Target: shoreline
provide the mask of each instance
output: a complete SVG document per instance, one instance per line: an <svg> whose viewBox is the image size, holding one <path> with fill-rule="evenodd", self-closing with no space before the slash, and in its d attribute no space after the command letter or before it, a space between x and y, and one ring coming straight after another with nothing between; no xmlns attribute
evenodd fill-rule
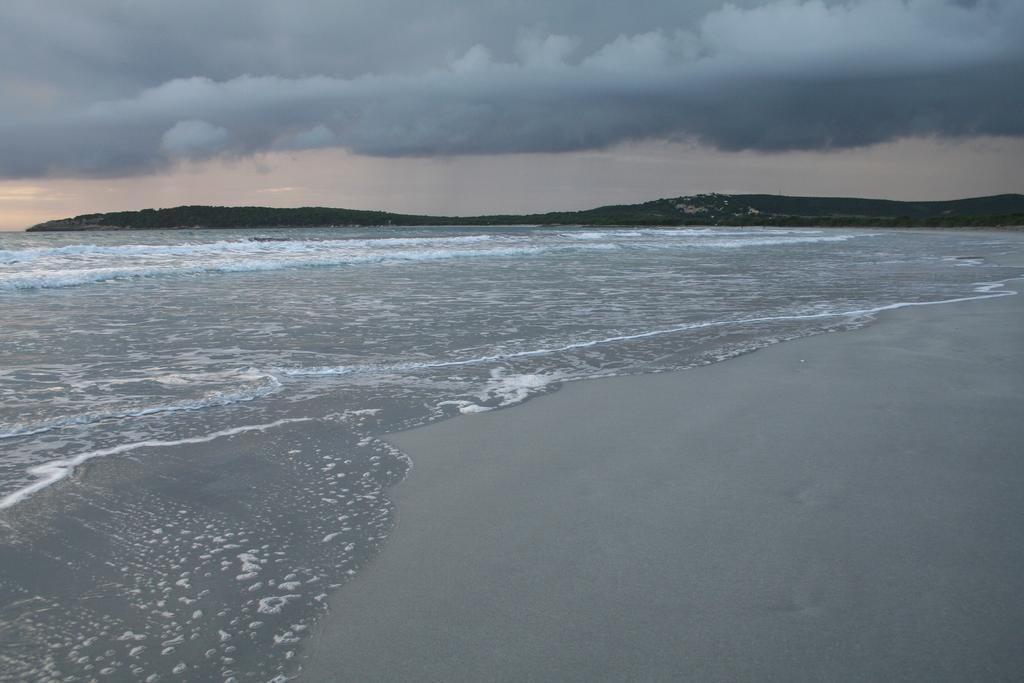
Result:
<svg viewBox="0 0 1024 683"><path fill-rule="evenodd" d="M37 477L34 481L0 496L0 512L9 509L33 496L76 475L79 469L91 461L138 450L169 447L205 443L247 432L263 432L289 423L313 421L312 417L292 417L265 424L247 425L214 432L207 435L171 441L153 440L127 443L103 449L81 453L71 458L51 461L30 467L27 471ZM745 319L723 322L700 323L587 342L586 346L633 339L660 336L703 327L715 327L743 323L755 323L779 320L844 319L854 320L877 316L897 310L972 302L1018 295L1014 290L1001 291L1011 282L1024 279L1015 277L998 281L977 283L973 295L933 301L901 302L848 311ZM773 343L741 354L746 355L788 341L800 341L805 336ZM589 377L568 381L572 383L607 378L603 377ZM849 330L838 329L808 336L820 336ZM688 368L674 372L686 372L695 368ZM498 408L514 407L518 404ZM868 325L878 321L868 321ZM489 408L483 412L494 410Z"/></svg>
<svg viewBox="0 0 1024 683"><path fill-rule="evenodd" d="M974 516L998 488L1002 515L1022 516L1024 509L1003 487L1021 479L1024 468L1007 457L986 464L1003 468L990 476L972 471L962 455L985 442L988 461L1024 437L1006 400L1020 397L1020 295L884 313L866 328L791 340L725 362L679 372L574 383L523 405L440 423L386 437L416 460L416 468L390 494L400 517L384 551L336 595L304 657L305 680L601 679L690 677L698 679L864 677L988 676L1024 666L1007 646L1024 626L1021 601L1005 577L1024 570L1021 543L992 543L1001 532ZM968 492L928 470L940 452L951 474L982 479ZM622 462L628 433L647 460ZM957 538L973 548L978 567L965 566ZM960 538L933 522L936 516L971 533ZM981 606L956 623L949 620L949 609ZM807 446L837 438L828 457ZM855 532L859 543L837 546L833 536ZM984 390L1001 385L1002 413ZM945 513L938 501L959 501L961 515ZM970 356L986 346L991 350L982 364ZM899 463L884 457L891 446L901 450ZM757 449L780 462L749 458ZM690 444L681 467L677 443Z"/></svg>
<svg viewBox="0 0 1024 683"><path fill-rule="evenodd" d="M274 230L340 230L379 229L567 229L615 229L619 230L668 229L745 229L756 230L793 229L816 230L885 230L919 232L949 231L1006 233L1024 232L1024 224L986 225L887 225L853 224L818 225L799 223L783 223L762 225L717 223L713 224L604 223L547 223L465 224L422 224L395 225L381 224L319 225L277 225L215 226L189 225L138 228L95 225L44 229L33 229L37 227L0 229L0 232L14 232L40 234L97 233L140 233L155 232L159 233L201 230L219 231Z"/></svg>

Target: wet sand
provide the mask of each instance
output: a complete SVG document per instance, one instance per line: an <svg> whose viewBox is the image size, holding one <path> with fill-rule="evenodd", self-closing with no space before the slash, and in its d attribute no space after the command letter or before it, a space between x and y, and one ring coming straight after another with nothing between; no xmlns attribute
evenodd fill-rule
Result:
<svg viewBox="0 0 1024 683"><path fill-rule="evenodd" d="M398 508L398 525L383 552L337 595L304 656L306 681L762 680L1011 680L1024 671L1024 409L1024 295L982 301L899 310L860 330L784 343L731 361L679 373L581 382L519 407L456 419L393 436L390 440L414 457L415 469L391 494Z"/></svg>

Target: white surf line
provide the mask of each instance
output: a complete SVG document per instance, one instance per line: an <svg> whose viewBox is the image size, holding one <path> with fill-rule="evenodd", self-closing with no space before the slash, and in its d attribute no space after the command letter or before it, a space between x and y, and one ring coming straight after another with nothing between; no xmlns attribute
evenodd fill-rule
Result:
<svg viewBox="0 0 1024 683"><path fill-rule="evenodd" d="M254 241L250 239L224 240L208 242L189 242L178 244L139 244L101 245L85 243L51 247L31 247L20 249L0 249L0 263L21 263L27 261L58 257L106 255L119 256L152 256L238 254L251 253L255 254L318 251L340 247L344 248L388 246L403 246L456 244L492 241L499 239L491 234L478 235L393 238L389 237L311 240Z"/></svg>
<svg viewBox="0 0 1024 683"><path fill-rule="evenodd" d="M54 289L163 276L222 274L246 272L266 272L310 268L428 262L442 260L470 258L504 258L535 255L550 252L574 251L581 252L615 250L617 246L611 243L583 244L570 245L532 246L517 246L477 249L447 249L379 251L364 253L313 251L298 254L282 253L248 254L245 260L227 260L216 254L211 261L192 261L180 264L146 265L127 265L120 267L89 267L77 269L16 271L12 273L0 272L0 291Z"/></svg>
<svg viewBox="0 0 1024 683"><path fill-rule="evenodd" d="M390 372L465 366L518 358L540 356L626 341L655 337L686 331L724 326L795 320L807 320L846 317L854 318L902 308L947 304L1016 295L1017 291L1009 290L998 292L992 291L1002 287L1004 283L1019 278L1011 278L1002 281L990 283L977 283L975 291L979 292L979 296L963 297L936 301L918 302L903 302L870 308L845 311L795 315L761 317L687 324L670 328L573 343L559 347L539 349L435 363L403 363L383 365L327 366L299 369L279 368L275 370L289 376L317 376L372 373L386 374Z"/></svg>
<svg viewBox="0 0 1024 683"><path fill-rule="evenodd" d="M91 451L66 459L52 461L28 468L27 472L41 479L0 499L0 510L9 508L37 492L67 477L80 465L91 459L119 454L142 448L154 448L205 443L221 438L248 432L263 432L290 423L314 421L314 418L287 418L264 424L235 427L198 437L191 437L178 440L149 440L124 444L108 448Z"/></svg>

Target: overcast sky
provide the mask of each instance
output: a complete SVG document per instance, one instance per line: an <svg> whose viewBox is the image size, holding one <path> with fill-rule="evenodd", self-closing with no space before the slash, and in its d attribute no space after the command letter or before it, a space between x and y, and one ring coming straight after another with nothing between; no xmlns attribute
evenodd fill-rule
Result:
<svg viewBox="0 0 1024 683"><path fill-rule="evenodd" d="M19 227L41 219L83 212L195 203L340 206L448 213L564 209L706 191L939 198L1024 190L1024 0L690 0L656 0L607 6L584 0L6 0L0 3L0 226Z"/></svg>

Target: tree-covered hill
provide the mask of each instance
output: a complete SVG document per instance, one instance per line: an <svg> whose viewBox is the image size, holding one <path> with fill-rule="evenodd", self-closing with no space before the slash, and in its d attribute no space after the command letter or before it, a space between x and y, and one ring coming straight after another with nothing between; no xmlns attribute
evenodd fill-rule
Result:
<svg viewBox="0 0 1024 683"><path fill-rule="evenodd" d="M632 226L642 225L809 226L893 227L992 227L1024 225L1024 195L1010 194L948 201L916 202L852 198L705 194L657 200L640 204L607 206L581 211L517 215L489 215L469 217L431 216L317 207L287 208L194 206L82 215L48 222L31 227L30 231L122 230L218 228L389 226L609 225Z"/></svg>

